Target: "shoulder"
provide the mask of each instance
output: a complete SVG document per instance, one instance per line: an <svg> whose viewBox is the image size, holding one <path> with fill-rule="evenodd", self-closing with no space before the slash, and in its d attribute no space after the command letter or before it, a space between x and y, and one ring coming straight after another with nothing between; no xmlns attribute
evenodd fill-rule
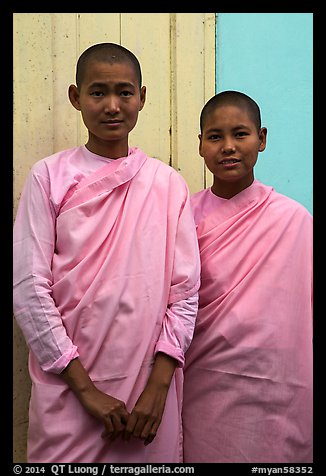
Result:
<svg viewBox="0 0 326 476"><path fill-rule="evenodd" d="M51 170L55 170L59 169L77 155L79 155L81 147L75 147L60 151L43 158L35 162L31 168L31 175L44 175L48 176L51 172Z"/></svg>
<svg viewBox="0 0 326 476"><path fill-rule="evenodd" d="M170 175L179 179L182 181L184 180L183 178L178 171L176 171L173 167L166 163L162 160L160 158L147 156L148 162L152 167L157 168L160 172L165 174Z"/></svg>
<svg viewBox="0 0 326 476"><path fill-rule="evenodd" d="M248 189L254 195L260 196L260 200L264 203L264 208L276 218L281 220L289 218L289 216L301 216L312 220L312 216L308 210L300 203L296 200L286 195L275 190L274 187L265 184L256 179L254 182Z"/></svg>
<svg viewBox="0 0 326 476"><path fill-rule="evenodd" d="M151 156L146 153L141 149L138 147L132 147L131 150L131 154L134 154L140 156L146 157L146 161L147 165L153 167L153 168L157 168L164 172L169 173L174 173L178 174L178 173L175 169L158 157Z"/></svg>
<svg viewBox="0 0 326 476"><path fill-rule="evenodd" d="M191 195L190 201L192 210L196 224L198 224L201 220L205 214L206 205L208 200L209 200L210 192L209 188L206 188Z"/></svg>
<svg viewBox="0 0 326 476"><path fill-rule="evenodd" d="M271 204L273 209L283 215L285 214L292 215L296 215L296 216L312 220L312 216L308 210L300 203L294 199L287 196L274 190L272 191L271 198Z"/></svg>
<svg viewBox="0 0 326 476"><path fill-rule="evenodd" d="M200 209L204 208L211 203L212 199L212 193L209 187L204 189L199 191L192 194L190 199L191 203L191 205L194 210L199 208Z"/></svg>
<svg viewBox="0 0 326 476"><path fill-rule="evenodd" d="M273 190L270 196L265 209L265 217L270 226L280 227L299 236L307 233L311 234L313 229L313 218L309 211L299 202L285 195Z"/></svg>
<svg viewBox="0 0 326 476"><path fill-rule="evenodd" d="M207 195L209 191L209 189L207 188L194 193L191 196L191 202L193 206L203 201Z"/></svg>
<svg viewBox="0 0 326 476"><path fill-rule="evenodd" d="M148 171L151 170L157 181L161 181L163 182L167 180L173 184L179 184L183 188L188 189L186 181L180 172L179 172L159 158L157 157L147 156L149 155L145 154L139 149L136 150L141 153L142 153L146 156L146 168ZM167 185L167 182L164 183Z"/></svg>

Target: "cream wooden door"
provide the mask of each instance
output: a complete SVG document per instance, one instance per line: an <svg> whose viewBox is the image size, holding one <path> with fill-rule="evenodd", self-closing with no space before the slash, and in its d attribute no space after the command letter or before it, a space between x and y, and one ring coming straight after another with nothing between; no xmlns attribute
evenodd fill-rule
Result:
<svg viewBox="0 0 326 476"><path fill-rule="evenodd" d="M147 86L147 101L136 126L130 137L130 144L142 148L147 154L158 158L178 170L186 180L192 193L208 185L210 180L198 152L199 116L202 106L215 93L215 13L17 13L13 16L14 51L14 204L16 208L28 171L34 162L57 151L85 143L87 134L79 113L70 105L67 94L68 86L75 81L75 68L78 57L87 47L100 42L117 42L133 51L140 61L143 75L143 84ZM27 371L27 350L20 332L14 322L14 462L25 462L27 413L30 384Z"/></svg>

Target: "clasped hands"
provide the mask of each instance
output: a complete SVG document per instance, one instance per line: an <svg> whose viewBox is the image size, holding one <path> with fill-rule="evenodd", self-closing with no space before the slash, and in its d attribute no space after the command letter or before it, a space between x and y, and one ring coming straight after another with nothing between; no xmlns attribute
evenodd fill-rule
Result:
<svg viewBox="0 0 326 476"><path fill-rule="evenodd" d="M145 445L149 444L154 440L162 418L168 389L164 386L160 387L148 383L131 412L129 413L124 402L102 392L95 387L93 387L92 395L89 394L87 399L83 403L87 411L94 416L104 424L104 430L101 437L113 441L120 436L127 441L132 437L142 439Z"/></svg>

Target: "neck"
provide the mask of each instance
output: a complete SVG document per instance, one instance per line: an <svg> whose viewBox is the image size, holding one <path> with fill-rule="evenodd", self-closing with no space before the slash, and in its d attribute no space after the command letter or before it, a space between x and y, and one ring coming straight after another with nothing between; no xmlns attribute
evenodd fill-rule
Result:
<svg viewBox="0 0 326 476"><path fill-rule="evenodd" d="M127 156L129 147L128 145L128 141L113 141L115 140L109 141L99 141L101 140L93 141L90 137L85 145L88 150L93 153L98 155L112 159L116 159Z"/></svg>
<svg viewBox="0 0 326 476"><path fill-rule="evenodd" d="M229 199L241 192L243 190L249 187L254 181L254 176L250 177L245 180L237 181L221 181L216 177L214 177L214 181L211 190L214 194L222 198Z"/></svg>

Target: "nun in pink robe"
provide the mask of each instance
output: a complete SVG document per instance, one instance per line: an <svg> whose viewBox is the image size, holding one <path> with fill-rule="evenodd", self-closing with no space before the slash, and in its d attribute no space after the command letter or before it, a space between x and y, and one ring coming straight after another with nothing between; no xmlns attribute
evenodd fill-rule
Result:
<svg viewBox="0 0 326 476"><path fill-rule="evenodd" d="M81 146L55 154L33 165L22 195L14 227L14 313L30 348L29 367L32 384L29 415L28 462L111 462L115 463L178 462L182 461L182 441L181 412L184 354L192 338L197 307L200 267L197 238L190 205L188 189L182 177L172 168L158 160L147 157L139 148L129 148L128 156L109 161ZM99 389L125 402L128 412L132 409L147 381L156 352L163 352L176 359L178 363L168 394L162 421L154 441L147 446L139 439L109 441L101 438L104 425L87 413L59 375L72 359L79 357L92 380Z"/></svg>
<svg viewBox="0 0 326 476"><path fill-rule="evenodd" d="M312 390L312 217L305 208L298 203L278 193L272 188L255 180L250 186L229 199L220 198L207 189L194 194L191 199L197 229L202 267L198 314L192 343L186 353L183 412L185 462L240 463L311 463L313 458Z"/></svg>

